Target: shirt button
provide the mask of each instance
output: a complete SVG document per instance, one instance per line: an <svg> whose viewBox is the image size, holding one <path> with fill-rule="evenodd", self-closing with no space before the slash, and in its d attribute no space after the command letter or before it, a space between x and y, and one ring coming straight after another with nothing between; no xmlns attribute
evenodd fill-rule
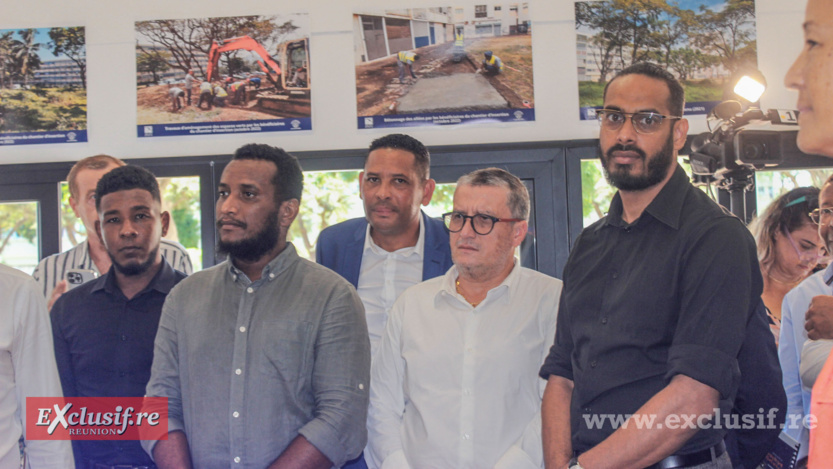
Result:
<svg viewBox="0 0 833 469"><path fill-rule="evenodd" d="M612 274L612 278L615 279L619 278L618 277L618 273L617 272L613 272Z"/></svg>
<svg viewBox="0 0 833 469"><path fill-rule="evenodd" d="M463 439L468 440L470 439L470 435L467 433L466 432L463 436Z"/></svg>
<svg viewBox="0 0 833 469"><path fill-rule="evenodd" d="M240 463L241 459L240 457L235 457L234 460L235 463Z"/></svg>
<svg viewBox="0 0 833 469"><path fill-rule="evenodd" d="M240 332L244 332L246 331L246 327L245 326L241 326L240 328L239 326L239 330Z"/></svg>
<svg viewBox="0 0 833 469"><path fill-rule="evenodd" d="M252 287L248 287L246 291L249 293L253 293L254 289Z"/></svg>
<svg viewBox="0 0 833 469"><path fill-rule="evenodd" d="M121 377L125 377L126 376L126 372L119 372L119 376Z"/></svg>
<svg viewBox="0 0 833 469"><path fill-rule="evenodd" d="M274 273L270 273L269 276L270 280L271 279L275 278L275 274Z"/></svg>
<svg viewBox="0 0 833 469"><path fill-rule="evenodd" d="M606 317L604 318L602 318L601 323L603 324L607 324L608 320Z"/></svg>
<svg viewBox="0 0 833 469"><path fill-rule="evenodd" d="M234 413L232 414L234 418L238 418L239 416L239 412L235 411L236 412L232 412Z"/></svg>
<svg viewBox="0 0 833 469"><path fill-rule="evenodd" d="M121 335L121 340L123 341L127 341L127 336L125 335Z"/></svg>
<svg viewBox="0 0 833 469"><path fill-rule="evenodd" d="M584 412L589 413L591 412L591 409L589 407L585 407L587 408L584 408Z"/></svg>
<svg viewBox="0 0 833 469"><path fill-rule="evenodd" d="M468 389L464 389L463 393L467 396L471 395L471 391Z"/></svg>
<svg viewBox="0 0 833 469"><path fill-rule="evenodd" d="M241 375L242 374L242 370L238 368L238 369L235 370L235 374L237 375Z"/></svg>
<svg viewBox="0 0 833 469"><path fill-rule="evenodd" d="M591 363L591 367L594 368L597 366L597 362L596 361L592 361Z"/></svg>

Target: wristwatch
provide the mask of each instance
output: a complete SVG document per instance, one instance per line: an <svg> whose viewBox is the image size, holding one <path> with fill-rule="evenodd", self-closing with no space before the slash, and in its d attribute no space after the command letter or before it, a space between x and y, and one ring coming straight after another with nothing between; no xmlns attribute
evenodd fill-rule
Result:
<svg viewBox="0 0 833 469"><path fill-rule="evenodd" d="M568 465L568 469L584 469L579 462L577 457L574 457L569 460Z"/></svg>

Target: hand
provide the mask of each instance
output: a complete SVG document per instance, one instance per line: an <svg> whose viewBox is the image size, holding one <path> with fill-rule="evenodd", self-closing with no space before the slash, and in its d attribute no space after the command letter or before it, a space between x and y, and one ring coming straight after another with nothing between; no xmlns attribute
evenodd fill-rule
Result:
<svg viewBox="0 0 833 469"><path fill-rule="evenodd" d="M821 295L812 298L810 305L805 315L805 328L808 333L808 337L813 340L824 339L833 339L833 296Z"/></svg>
<svg viewBox="0 0 833 469"><path fill-rule="evenodd" d="M49 312L59 297L63 295L67 290L67 280L61 280L55 287L52 292L47 304Z"/></svg>

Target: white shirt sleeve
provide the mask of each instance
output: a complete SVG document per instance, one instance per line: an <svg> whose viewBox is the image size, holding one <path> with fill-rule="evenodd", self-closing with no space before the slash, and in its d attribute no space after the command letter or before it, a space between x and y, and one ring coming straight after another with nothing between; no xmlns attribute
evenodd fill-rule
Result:
<svg viewBox="0 0 833 469"><path fill-rule="evenodd" d="M827 360L833 348L833 340L807 340L804 345L801 355L800 366L800 374L804 387L811 390L818 376Z"/></svg>
<svg viewBox="0 0 833 469"><path fill-rule="evenodd" d="M386 326L380 347L371 368L370 402L368 413L368 466L375 468L383 468L394 467L406 469L409 467L405 456L400 435L400 429L405 408L405 398L403 389L404 371L405 364L401 354L400 344L403 314L403 301L397 301L392 310Z"/></svg>
<svg viewBox="0 0 833 469"><path fill-rule="evenodd" d="M6 403L12 403L16 408L12 413L19 423L22 433L25 438L26 426L26 397L62 397L62 391L53 350L51 326L45 300L36 283L30 278L25 278L17 282L15 291L4 291L5 302L4 308L11 308L11 320L7 322L9 310L2 311L3 321L2 327L10 327L13 331L12 341L10 351L13 370L12 383L6 382L6 375L1 378L4 382L0 383L0 400L4 409L0 413L7 414ZM63 469L74 465L70 443L66 440L32 440L26 442L27 467ZM14 402L3 397L10 384L13 388L15 396ZM17 436L10 432L14 442L13 454L17 453ZM11 285L3 281L0 285L4 290ZM6 437L0 438L5 441Z"/></svg>
<svg viewBox="0 0 833 469"><path fill-rule="evenodd" d="M804 397L799 371L799 362L801 355L801 350L807 338L804 332L804 317L809 301L804 300L805 295L801 289L801 285L786 295L782 305L782 312L781 327L778 345L778 353L782 371L783 384L787 399L787 412L784 433L803 444L799 452L799 458L806 455L806 444L808 440L808 432L804 430L801 421L805 413Z"/></svg>

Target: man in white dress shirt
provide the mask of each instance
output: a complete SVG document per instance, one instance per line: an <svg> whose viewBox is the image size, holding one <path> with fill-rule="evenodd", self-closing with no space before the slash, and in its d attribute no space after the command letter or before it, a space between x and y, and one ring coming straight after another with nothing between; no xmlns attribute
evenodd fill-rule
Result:
<svg viewBox="0 0 833 469"><path fill-rule="evenodd" d="M501 169L491 168L471 172L458 180L452 211L442 217L449 232L454 266L444 275L409 288L398 299L391 312L378 354L372 363L370 408L368 419L370 466L386 468L429 467L480 468L484 467L543 468L540 409L545 382L536 375L553 341L561 284L559 280L520 266L514 254L528 232L529 194L520 179Z"/></svg>
<svg viewBox="0 0 833 469"><path fill-rule="evenodd" d="M53 349L51 327L45 302L34 281L28 275L0 264L0 357L0 469L19 469L21 460L19 441L22 434L25 440L26 422L25 405L27 397L62 397L62 391ZM72 452L69 440L34 440L25 442L26 468L64 469L74 466Z"/></svg>

